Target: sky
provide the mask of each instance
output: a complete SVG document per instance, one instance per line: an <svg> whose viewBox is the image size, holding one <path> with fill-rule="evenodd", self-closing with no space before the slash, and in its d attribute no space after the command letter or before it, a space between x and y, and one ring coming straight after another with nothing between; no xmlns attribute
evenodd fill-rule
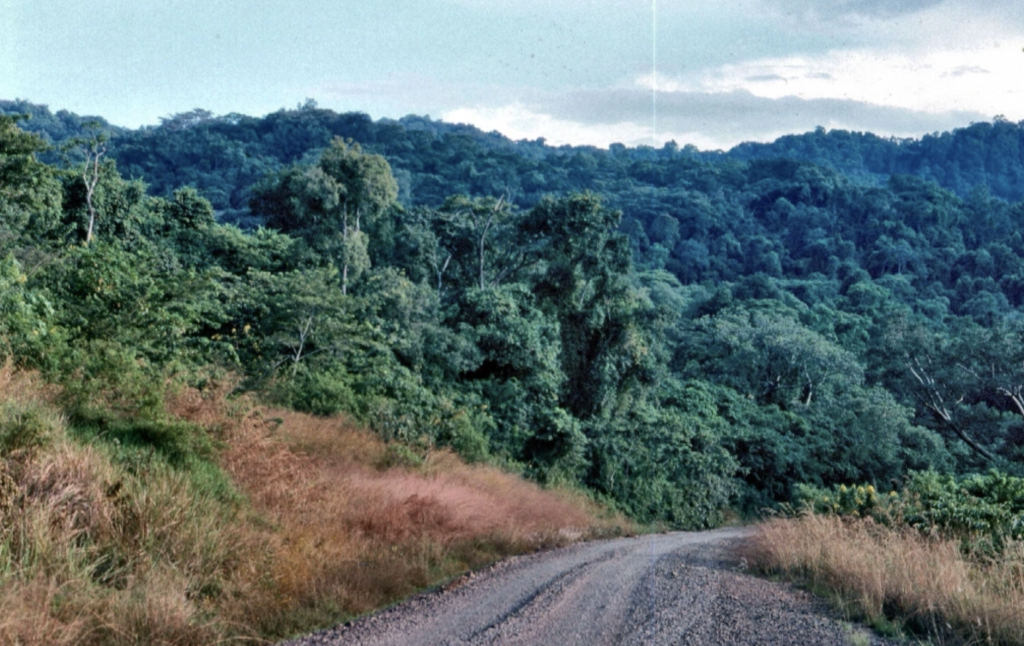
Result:
<svg viewBox="0 0 1024 646"><path fill-rule="evenodd" d="M727 149L743 141L765 141L822 127L910 138L1002 117L1024 122L1024 0L161 0L0 0L0 99L24 99L135 128L194 108L259 116L314 99L321 107L391 118L414 114L498 131L516 140L543 138L553 145L663 145L667 140L704 149Z"/></svg>

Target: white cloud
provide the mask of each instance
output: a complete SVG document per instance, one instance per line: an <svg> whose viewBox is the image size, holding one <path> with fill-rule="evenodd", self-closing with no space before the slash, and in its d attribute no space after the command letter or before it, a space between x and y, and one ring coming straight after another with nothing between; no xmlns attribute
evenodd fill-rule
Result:
<svg viewBox="0 0 1024 646"><path fill-rule="evenodd" d="M725 148L737 142L728 137L723 138L714 134L674 127L655 132L651 121L643 122L643 115L637 115L637 119L608 122L590 122L557 117L519 103L497 107L470 107L454 109L443 114L442 119L447 122L472 124L485 131L497 131L514 140L544 138L548 145L585 145L606 148L613 143L621 143L628 146L649 145L659 147L673 139L681 145L692 144L703 150L708 150ZM779 131L773 136L781 136L785 132Z"/></svg>
<svg viewBox="0 0 1024 646"><path fill-rule="evenodd" d="M759 97L745 91L715 93L681 92L658 94L656 133L652 117L651 92L637 88L576 90L536 98L528 103L512 102L452 109L442 114L443 120L473 124L486 131L496 130L513 139L545 138L552 145L572 144L605 147L614 142L660 146L666 141L674 140L680 145L692 144L703 150L726 149L744 141L770 141L785 134L805 132L817 127L873 132L881 136L912 137L935 131L951 130L988 117L975 113L953 112L934 114L838 99L802 99L789 96L778 99Z"/></svg>
<svg viewBox="0 0 1024 646"><path fill-rule="evenodd" d="M954 111L975 112L987 115L1003 114L1014 120L1024 119L1024 55L1017 43L1004 42L968 50L941 50L912 53L886 52L868 49L836 51L817 57L794 56L753 60L721 67L688 77L656 77L649 73L637 79L637 86L649 89L656 84L659 92L695 92L714 93L745 91L763 98L840 99L937 114Z"/></svg>
<svg viewBox="0 0 1024 646"><path fill-rule="evenodd" d="M621 121L614 123L586 123L569 119L558 118L530 108L517 102L497 107L466 107L450 110L442 114L442 119L447 122L472 124L485 131L495 130L514 140L544 138L549 145L588 145L606 148L612 143L623 143L629 145L652 144L652 128L632 121Z"/></svg>

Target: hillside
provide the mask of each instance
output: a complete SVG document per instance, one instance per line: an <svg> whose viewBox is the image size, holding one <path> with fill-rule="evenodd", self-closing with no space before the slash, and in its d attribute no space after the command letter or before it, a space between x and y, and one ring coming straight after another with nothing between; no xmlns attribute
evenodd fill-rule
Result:
<svg viewBox="0 0 1024 646"><path fill-rule="evenodd" d="M230 385L208 383L203 391L173 383L146 387L150 407L126 410L101 393L73 393L6 366L0 374L0 643L35 646L176 644L197 646L224 641L257 644L339 622L395 601L501 557L629 529L621 519L599 518L600 510L584 496L567 491L545 490L492 466L467 465L450 453L386 442L345 418L322 418L254 405L248 398L224 399Z"/></svg>
<svg viewBox="0 0 1024 646"><path fill-rule="evenodd" d="M46 340L7 332L12 355L25 364L71 374L101 357L158 371L213 365L242 374L246 384L277 402L322 415L346 410L388 437L449 445L472 459L498 460L544 481L577 481L643 519L706 527L728 503L746 508L786 500L796 483L888 482L915 468L966 471L994 466L1017 472L1023 447L1018 309L1024 300L1024 207L976 189L967 200L916 176L894 175L883 186L800 161L717 157L672 149L558 149L417 118L376 123L359 114L340 115L308 105L261 119L192 113L140 131L89 129L74 115L41 111L29 121L7 121L7 204L8 299L27 314L16 322L49 330ZM59 156L17 129L30 123L46 132L102 136ZM268 227L248 232L217 222L216 201L228 213L239 213ZM92 198L80 169L100 151ZM96 220L96 243L68 247L87 238L89 218ZM202 191L166 187L191 181ZM978 125L950 137L975 136ZM994 131L1017 131L1001 121Z"/></svg>
<svg viewBox="0 0 1024 646"><path fill-rule="evenodd" d="M912 143L857 136L820 132L724 154L684 150L555 148L413 117L392 123L305 106L260 118L193 112L135 132L21 103L3 108L35 111L33 119L0 115L0 353L13 369L40 375L43 404L13 405L0 430L5 488L37 492L44 519L50 500L21 466L39 428L59 439L53 446L110 453L115 466L93 466L104 486L146 473L157 456L161 469L227 505L265 515L263 481L236 468L227 420L199 426L168 408L168 387L255 396L272 406L325 418L341 415L373 431L377 464L427 470L445 452L551 486L576 488L637 520L681 528L713 527L727 517L800 502L805 492L857 482L884 492L924 469L947 475L1024 473L1024 204L996 196L1017 167L1009 141L1021 127L999 121ZM964 170L975 158L988 169L965 197L917 175L880 176L868 149L925 149L947 139L981 146L974 158L948 153ZM104 563L103 518L76 535ZM823 164L769 157L777 150L814 150ZM330 469L329 439L299 439ZM419 521L459 524L424 507ZM295 612L321 616L317 594ZM122 584L99 573L100 587Z"/></svg>
<svg viewBox="0 0 1024 646"><path fill-rule="evenodd" d="M992 123L981 122L949 132L926 135L920 139L884 139L872 134L837 130L826 132L821 128L809 133L783 137L770 144L743 144L729 151L728 158L740 160L763 159L793 159L831 168L848 177L883 183L893 174L912 175L937 184L966 199L976 189L986 190L994 196L1011 201L1024 199L1024 127L997 116Z"/></svg>

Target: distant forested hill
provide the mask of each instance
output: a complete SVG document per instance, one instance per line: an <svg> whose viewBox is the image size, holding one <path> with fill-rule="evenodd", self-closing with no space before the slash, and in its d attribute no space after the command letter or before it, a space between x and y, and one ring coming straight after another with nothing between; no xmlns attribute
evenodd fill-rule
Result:
<svg viewBox="0 0 1024 646"><path fill-rule="evenodd" d="M974 189L983 188L995 196L1014 201L1024 198L1024 122L1015 124L998 117L991 123L983 122L949 132L926 135L920 139L884 139L870 133L854 133L838 130L827 132L821 128L806 134L785 136L769 144L744 143L727 153L730 158L743 160L774 158L784 158L809 162L834 169L851 178L884 181L894 174L913 175L936 183L966 198Z"/></svg>
<svg viewBox="0 0 1024 646"><path fill-rule="evenodd" d="M395 169L405 203L440 204L448 194L495 195L509 190L520 204L532 204L542 194L594 188L596 183L630 179L657 184L668 180L664 176L680 158L712 162L784 159L807 162L835 170L854 181L883 186L892 174L913 175L933 182L965 198L982 186L993 196L1012 201L1024 199L1024 123L1016 124L998 117L991 123L976 123L952 132L928 134L919 140L883 138L873 134L820 128L804 134L784 136L772 143L743 143L727 152L679 148L672 143L661 149L613 146L611 151L590 147L548 146L542 140L514 142L496 132L485 133L472 126L451 124L415 116L374 121L362 113L339 114L310 103L293 110L282 110L260 118L235 114L218 116L201 109L162 119L160 125L132 130L113 127L101 118L80 116L23 101L0 101L0 114L33 114L23 128L55 144L83 134L83 122L96 121L113 134L112 154L126 175L143 178L155 193L166 195L181 185L194 185L220 210L245 211L250 187L265 173L315 154L336 136L353 139L371 151L384 155ZM647 164L640 176L635 162Z"/></svg>

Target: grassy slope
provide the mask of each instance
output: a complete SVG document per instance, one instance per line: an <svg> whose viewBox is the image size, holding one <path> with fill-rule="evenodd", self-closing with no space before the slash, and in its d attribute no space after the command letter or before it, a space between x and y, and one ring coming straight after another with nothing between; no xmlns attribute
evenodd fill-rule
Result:
<svg viewBox="0 0 1024 646"><path fill-rule="evenodd" d="M630 530L624 520L603 518L600 509L579 493L545 490L491 466L467 465L446 450L418 454L405 447L385 444L375 436L347 422L227 402L223 394L181 390L167 398L168 420L187 420L217 439L219 449L204 460L173 464L155 452L93 437L68 422L58 392L29 374L0 370L0 644L207 644L238 637L257 642L323 626L381 606L500 557L593 536Z"/></svg>

